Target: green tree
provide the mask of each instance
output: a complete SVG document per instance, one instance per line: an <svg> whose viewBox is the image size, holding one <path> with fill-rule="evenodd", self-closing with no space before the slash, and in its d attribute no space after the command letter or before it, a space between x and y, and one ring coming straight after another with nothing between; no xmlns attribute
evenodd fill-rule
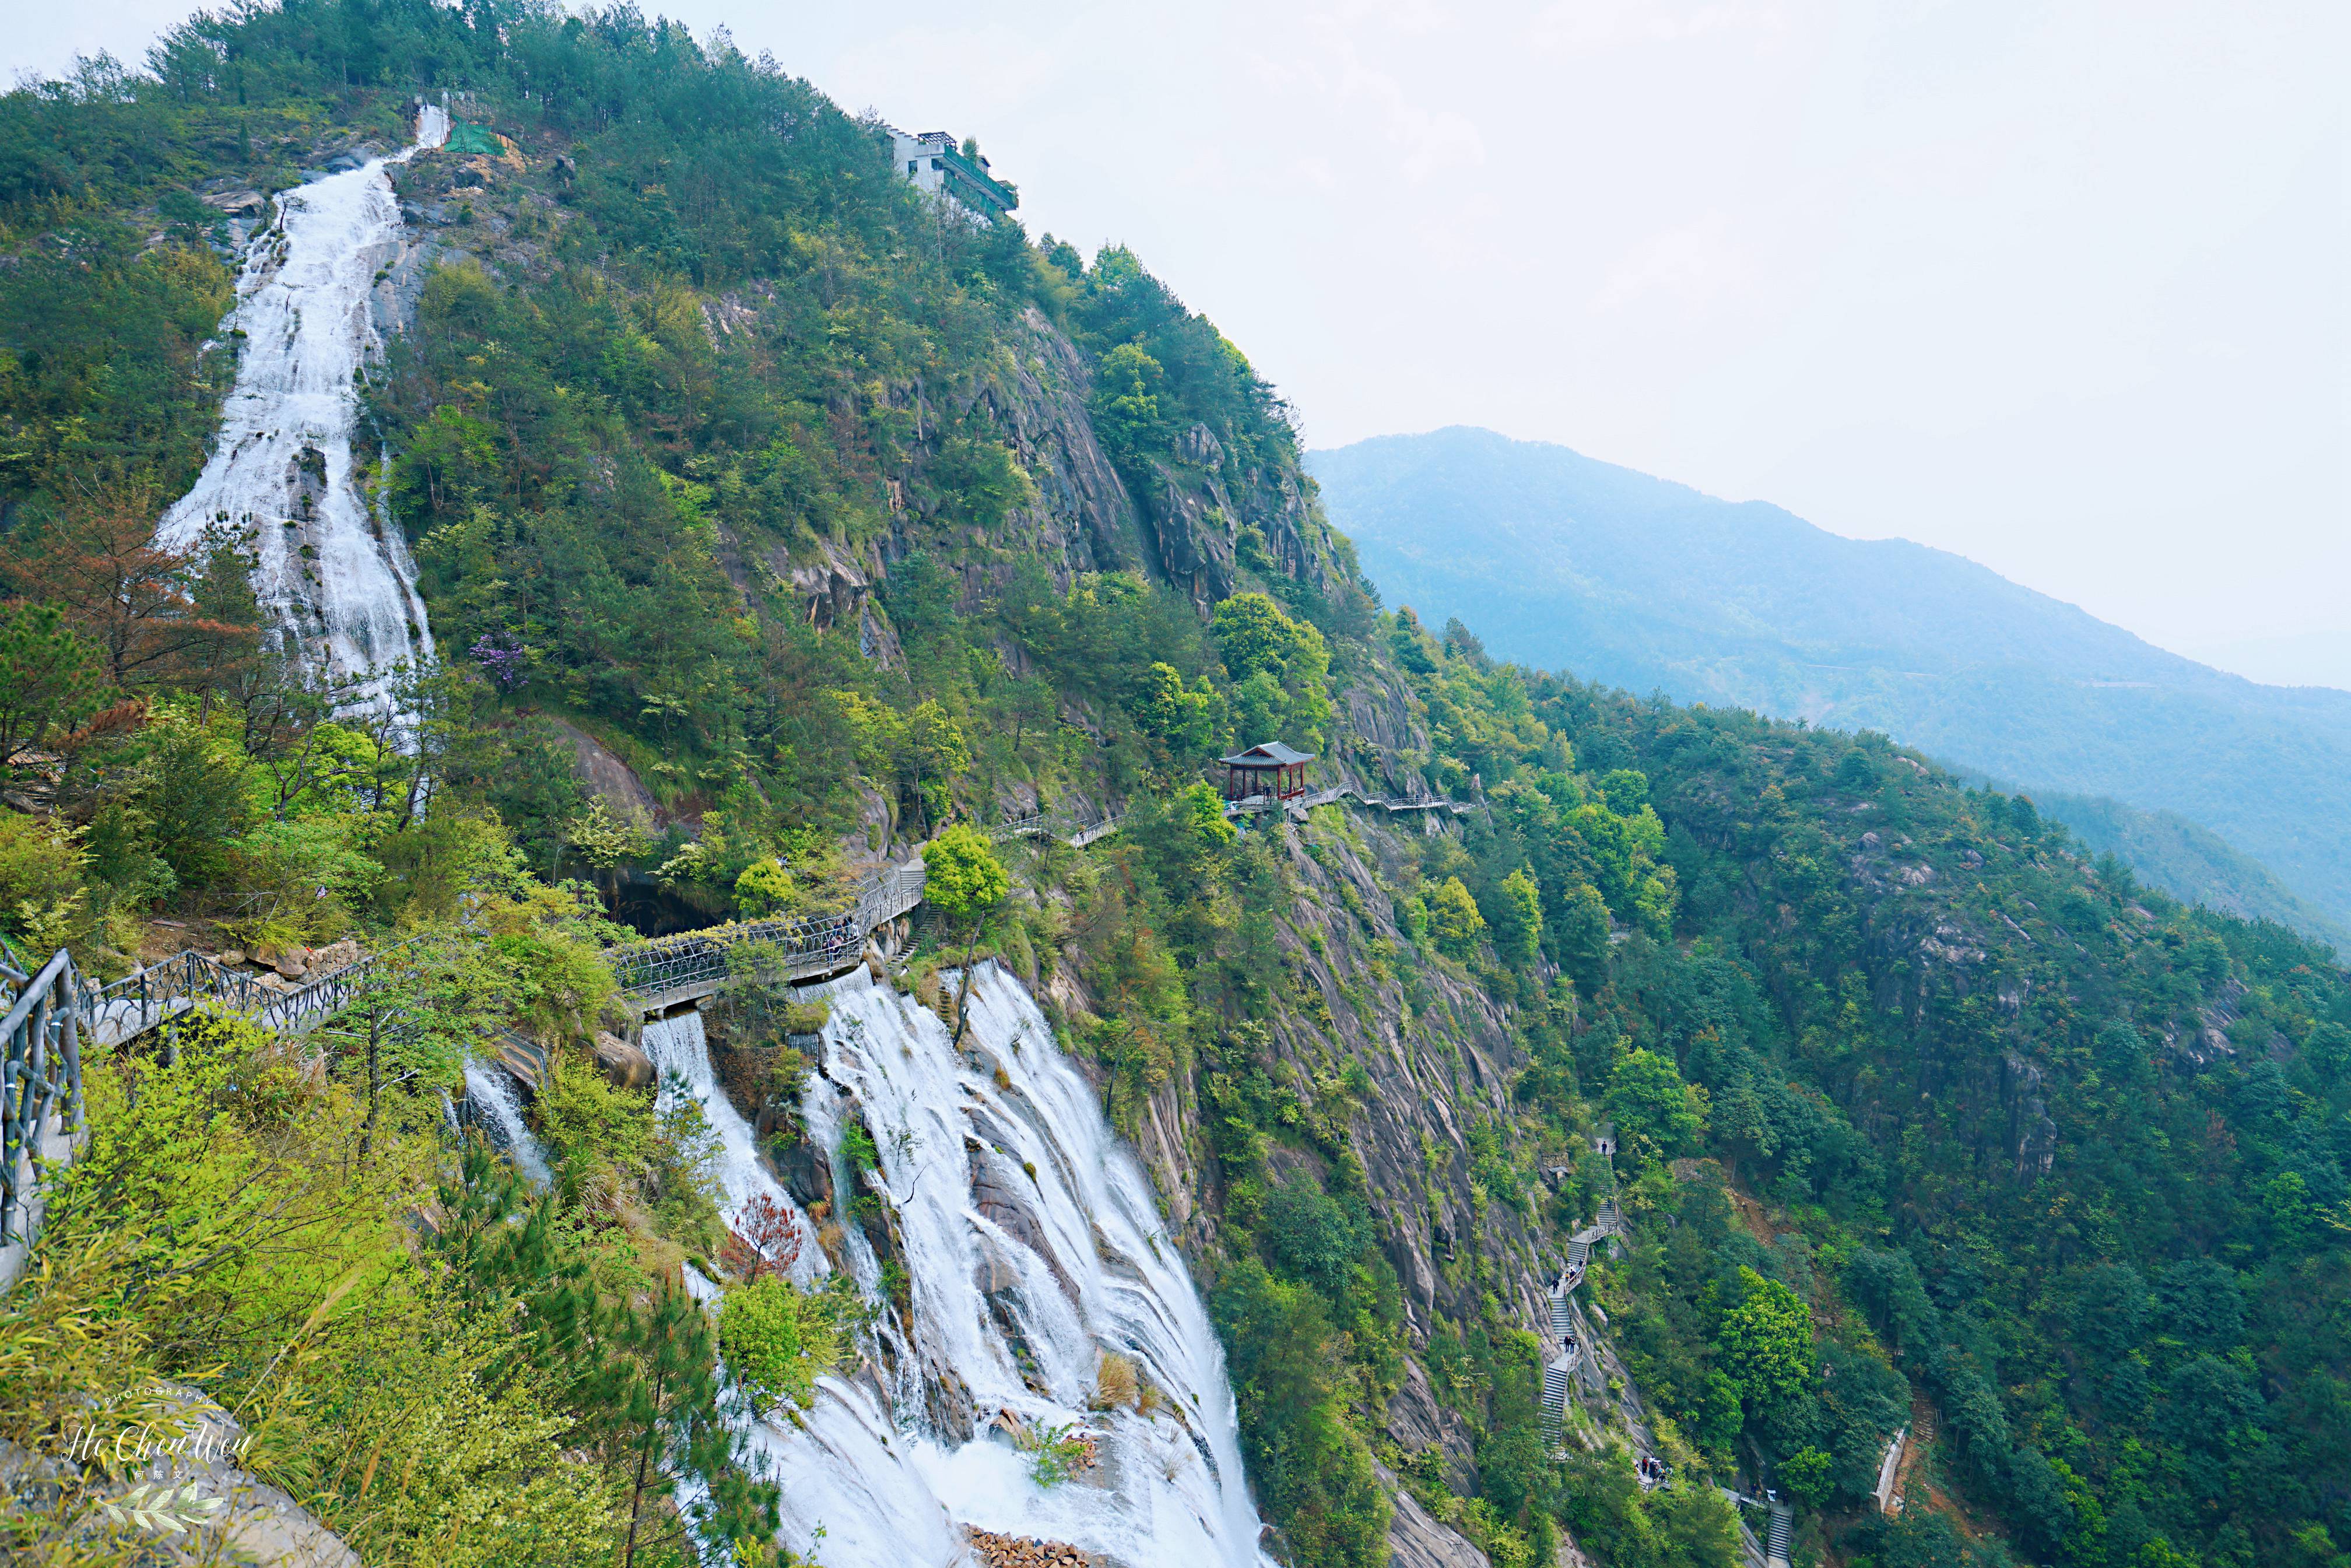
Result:
<svg viewBox="0 0 2351 1568"><path fill-rule="evenodd" d="M1684 1082L1671 1058L1645 1049L1631 1051L1617 1061L1609 1077L1604 1102L1618 1131L1620 1147L1652 1160L1676 1155L1701 1130L1704 1120L1690 1086Z"/></svg>
<svg viewBox="0 0 2351 1568"><path fill-rule="evenodd" d="M1300 627L1270 596L1259 592L1234 594L1217 605L1211 622L1228 673L1237 681L1263 671L1279 678L1286 674L1300 647Z"/></svg>
<svg viewBox="0 0 2351 1568"><path fill-rule="evenodd" d="M1259 1226L1261 1245L1270 1263L1285 1276L1312 1284L1334 1297L1342 1291L1346 1270L1362 1246L1350 1215L1310 1176L1301 1174L1278 1184L1265 1199Z"/></svg>
<svg viewBox="0 0 2351 1568"><path fill-rule="evenodd" d="M1833 1460L1831 1455L1816 1447L1809 1446L1781 1460L1776 1471L1779 1482L1807 1506L1817 1509L1826 1501L1830 1493Z"/></svg>
<svg viewBox="0 0 2351 1568"><path fill-rule="evenodd" d="M968 823L953 823L922 848L926 874L924 896L935 908L968 931L967 956L958 983L956 1039L959 1040L966 1026L972 963L987 920L1009 892L1009 877L987 837Z"/></svg>
<svg viewBox="0 0 2351 1568"><path fill-rule="evenodd" d="M1311 745L1319 744L1331 716L1327 688L1330 651L1320 631L1311 623L1290 618L1269 595L1249 592L1232 595L1218 605L1212 618L1212 629L1228 674L1235 683L1234 705L1237 721L1261 709L1271 694L1281 696L1280 720L1291 733L1285 738ZM1239 738L1245 745L1277 737L1243 732Z"/></svg>
<svg viewBox="0 0 2351 1568"><path fill-rule="evenodd" d="M1345 1336L1334 1327L1320 1295L1311 1286L1276 1280L1253 1258L1229 1269L1214 1299L1215 1316L1227 1343L1245 1458L1259 1495L1287 1537L1291 1561L1305 1568L1373 1568L1384 1562L1391 1510L1363 1439L1347 1420L1344 1392L1352 1384L1344 1367Z"/></svg>
<svg viewBox="0 0 2351 1568"><path fill-rule="evenodd" d="M737 877L734 885L734 899L738 913L747 917L767 915L788 904L793 893L792 880L779 860L771 855L754 860Z"/></svg>
<svg viewBox="0 0 2351 1568"><path fill-rule="evenodd" d="M650 842L643 820L634 814L624 816L613 811L601 796L591 799L587 812L569 824L565 840L585 862L604 877L607 908L617 906L619 865L644 853Z"/></svg>
<svg viewBox="0 0 2351 1568"><path fill-rule="evenodd" d="M1579 880L1561 899L1557 919L1552 924L1552 943L1562 967L1586 996L1596 995L1606 980L1609 946L1610 922L1607 907L1599 892L1588 882Z"/></svg>
<svg viewBox="0 0 2351 1568"><path fill-rule="evenodd" d="M667 1506L682 1472L698 1473L709 1486L711 1495L699 1511L700 1533L731 1540L773 1533L776 1504L773 1485L747 1484L735 1462L735 1441L720 1410L715 1335L700 1304L672 1281L641 1302L604 1298L587 1308L598 1360L581 1384L585 1406L601 1413L607 1463L619 1472L625 1489L626 1533L620 1559L622 1568L632 1568L642 1554L664 1563L694 1552L679 1537L680 1513Z"/></svg>
<svg viewBox="0 0 2351 1568"><path fill-rule="evenodd" d="M1527 869L1515 870L1495 886L1481 910L1491 931L1497 953L1507 963L1521 968L1531 965L1539 955L1542 926L1540 889Z"/></svg>
<svg viewBox="0 0 2351 1568"><path fill-rule="evenodd" d="M1135 343L1120 343L1104 354L1097 365L1092 407L1095 431L1112 455L1130 462L1165 443L1167 433L1160 392L1165 379L1162 364Z"/></svg>
<svg viewBox="0 0 2351 1568"><path fill-rule="evenodd" d="M1133 712L1138 728L1179 758L1205 753L1212 745L1214 722L1213 694L1204 679L1196 689L1187 689L1179 672L1163 661L1148 664L1140 681Z"/></svg>
<svg viewBox="0 0 2351 1568"><path fill-rule="evenodd" d="M1740 1299L1725 1315L1715 1340L1721 1366L1737 1384L1750 1421L1758 1419L1803 1392L1813 1380L1813 1360L1810 1307L1788 1285L1765 1279L1751 1268L1741 1266L1737 1278Z"/></svg>
<svg viewBox="0 0 2351 1568"><path fill-rule="evenodd" d="M945 791L971 770L972 762L968 742L960 725L935 700L925 699L909 716L906 726L906 743L917 789Z"/></svg>
<svg viewBox="0 0 2351 1568"><path fill-rule="evenodd" d="M99 679L98 650L64 623L61 612L54 605L12 602L0 605L0 773L11 768L53 728L68 729L96 712L104 700L104 688Z"/></svg>
<svg viewBox="0 0 2351 1568"><path fill-rule="evenodd" d="M1427 895L1429 930L1439 950L1466 962L1474 956L1487 925L1467 885L1456 875L1435 886Z"/></svg>

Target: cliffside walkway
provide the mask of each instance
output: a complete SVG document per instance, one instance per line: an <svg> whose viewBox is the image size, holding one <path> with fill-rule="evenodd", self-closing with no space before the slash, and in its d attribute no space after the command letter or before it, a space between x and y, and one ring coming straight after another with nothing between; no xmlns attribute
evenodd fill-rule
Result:
<svg viewBox="0 0 2351 1568"><path fill-rule="evenodd" d="M1610 1196L1603 1200L1595 1223L1572 1235L1567 1260L1548 1295L1550 1338L1560 1349L1544 1369L1541 1402L1544 1439L1555 1455L1563 1448L1565 1402L1573 1375L1589 1360L1589 1354L1575 1333L1572 1294L1583 1283L1593 1248L1606 1239L1627 1236L1625 1222L1614 1195L1613 1129L1605 1129L1594 1139L1594 1149L1609 1161ZM1662 1461L1645 1450L1640 1460L1641 1481L1645 1490L1661 1481L1667 1472Z"/></svg>
<svg viewBox="0 0 2351 1568"><path fill-rule="evenodd" d="M1476 809L1472 804L1438 797L1395 797L1367 795L1351 786L1335 786L1285 799L1262 794L1228 802L1224 808L1228 818L1286 811L1296 820L1303 821L1307 813L1315 808L1350 799L1367 808L1387 811L1390 815L1437 812L1457 816L1467 814Z"/></svg>
<svg viewBox="0 0 2351 1568"><path fill-rule="evenodd" d="M1787 1548L1796 1522L1796 1512L1774 1495L1769 1500L1752 1497L1729 1486L1716 1486L1715 1490L1741 1510L1761 1510L1768 1518L1765 1540L1756 1540L1756 1533L1747 1524L1747 1516L1740 1513L1740 1553L1748 1568L1787 1568Z"/></svg>
<svg viewBox="0 0 2351 1568"><path fill-rule="evenodd" d="M103 987L86 988L81 1002L82 1020L95 1044L117 1045L188 1009L209 1003L280 1034L305 1034L388 977L409 942L370 956L294 988L273 986L256 976L221 964L205 955L188 949Z"/></svg>
<svg viewBox="0 0 2351 1568"><path fill-rule="evenodd" d="M698 1001L736 984L801 981L844 973L860 960L872 931L919 904L927 873L918 858L884 871L865 884L854 907L834 915L726 924L613 946L605 951L625 994L643 1013L657 1013ZM1459 816L1473 807L1449 799L1369 797L1350 787L1334 787L1287 800L1261 795L1226 804L1228 818L1286 810L1300 818L1314 807L1348 799L1391 813L1440 811ZM1119 831L1124 820L1118 812L1087 822L1056 812L1037 812L997 825L988 831L998 842L1017 838L1052 839L1081 850Z"/></svg>
<svg viewBox="0 0 2351 1568"><path fill-rule="evenodd" d="M625 996L644 1014L658 1014L706 998L737 984L793 982L845 973L862 960L868 937L877 927L911 911L920 902L928 873L920 858L884 870L864 883L853 906L837 915L733 923L613 946L604 951Z"/></svg>
<svg viewBox="0 0 2351 1568"><path fill-rule="evenodd" d="M1284 811L1300 821L1313 809L1352 799L1364 808L1384 810L1393 815L1439 812L1453 816L1466 815L1477 808L1470 803L1433 796L1394 797L1365 794L1351 786L1332 786L1288 799L1262 794L1224 802L1224 812L1228 820ZM1096 821L1082 821L1061 813L1038 812L1002 823L990 831L999 841L1014 838L1050 838L1082 849L1118 831L1124 819L1118 812Z"/></svg>
<svg viewBox="0 0 2351 1568"><path fill-rule="evenodd" d="M1881 1513L1891 1513L1898 1511L1899 1504L1896 1489L1911 1427L1907 1424L1896 1431L1889 1441L1882 1459L1875 1490L1875 1500Z"/></svg>

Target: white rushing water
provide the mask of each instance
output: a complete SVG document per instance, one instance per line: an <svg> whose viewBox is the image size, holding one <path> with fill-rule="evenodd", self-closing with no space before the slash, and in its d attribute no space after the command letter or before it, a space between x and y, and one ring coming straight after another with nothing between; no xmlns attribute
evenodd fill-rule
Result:
<svg viewBox="0 0 2351 1568"><path fill-rule="evenodd" d="M546 1187L552 1177L539 1143L524 1119L516 1085L502 1067L471 1056L463 1064L467 1099L486 1121L492 1140L535 1186Z"/></svg>
<svg viewBox="0 0 2351 1568"><path fill-rule="evenodd" d="M717 1085L700 1012L691 1009L670 1017L647 1020L643 1032L643 1046L659 1075L658 1106L666 1111L682 1093L698 1102L719 1146L718 1172L724 1191L722 1216L733 1227L754 1198L768 1197L788 1208L806 1237L813 1239L817 1228L758 1157L754 1130ZM799 1283L809 1284L829 1271L820 1250L813 1244L804 1245L788 1273Z"/></svg>
<svg viewBox="0 0 2351 1568"><path fill-rule="evenodd" d="M254 236L240 277L233 325L246 333L244 348L214 451L192 491L163 516L155 538L164 549L189 550L213 528L249 538L256 559L254 590L277 634L308 670L340 677L367 676L380 697L381 672L396 662L431 654L433 644L413 562L398 528L371 512L357 483L353 453L360 368L382 349L370 307L379 271L400 252L402 225L386 168L445 141L450 122L444 110L428 104L419 112L414 146L308 183L277 197L277 220Z"/></svg>
<svg viewBox="0 0 2351 1568"><path fill-rule="evenodd" d="M803 1101L810 1134L831 1150L837 1195L849 1201L841 1135L851 1116L862 1118L880 1150L879 1181L896 1211L913 1303L910 1323L885 1308L869 1361L853 1375L822 1379L810 1408L753 1432L784 1491L785 1543L835 1568L952 1568L970 1562L964 1526L1069 1542L1128 1568L1166 1564L1260 1568L1259 1522L1247 1496L1230 1386L1205 1304L1162 1225L1150 1180L1105 1123L1090 1086L1057 1049L1050 1028L1019 984L992 967L976 977L963 1048L926 1009L861 977L834 989L822 1071ZM727 1150L729 1204L773 1186L712 1081L697 1018L647 1029L648 1051L703 1099ZM1048 1490L1001 1431L1005 1417L1036 1427L1070 1425L1095 1435L1101 1461L1093 1471ZM1102 1352L1127 1355L1166 1401L1155 1414L1088 1409ZM842 1243L843 1262L870 1298L884 1303L879 1262L852 1223Z"/></svg>

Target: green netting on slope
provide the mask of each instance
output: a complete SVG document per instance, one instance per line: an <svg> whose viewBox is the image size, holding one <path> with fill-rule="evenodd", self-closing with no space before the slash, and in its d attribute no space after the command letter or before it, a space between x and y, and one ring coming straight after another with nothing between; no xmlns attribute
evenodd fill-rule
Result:
<svg viewBox="0 0 2351 1568"><path fill-rule="evenodd" d="M445 143L447 151L463 155L478 154L497 157L505 155L506 150L496 134L485 128L462 122L455 122Z"/></svg>

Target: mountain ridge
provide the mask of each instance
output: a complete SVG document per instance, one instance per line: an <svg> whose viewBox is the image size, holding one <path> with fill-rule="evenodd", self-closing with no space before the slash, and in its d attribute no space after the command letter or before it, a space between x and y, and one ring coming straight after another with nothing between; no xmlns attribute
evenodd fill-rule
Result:
<svg viewBox="0 0 2351 1568"><path fill-rule="evenodd" d="M1379 437L1309 455L1333 521L1353 539L1365 572L1390 598L1471 622L1496 653L1623 686L1853 728L1876 728L1967 768L2064 795L2107 797L2137 810L2174 810L2258 860L2335 926L2351 918L2351 841L2307 831L2330 801L2351 810L2351 695L2325 687L2272 687L2200 664L1955 554L1904 539L1846 540L1766 501L1732 502L1557 446L1458 425L1420 435ZM2181 759L2164 739L2187 741L2199 756Z"/></svg>
<svg viewBox="0 0 2351 1568"><path fill-rule="evenodd" d="M1367 600L1352 543L1329 527L1279 392L1136 257L975 225L892 174L887 144L801 81L634 12L289 0L181 28L144 76L0 93L0 648L24 700L0 706L0 934L107 976L190 946L236 970L350 938L399 979L297 1042L208 1013L175 1013L155 1050L86 1052L89 1142L58 1186L39 1263L0 1316L0 1440L45 1457L174 1378L268 1426L270 1464L369 1563L870 1567L1092 1552L1104 1568L1204 1559L1152 1521L1225 1491L1235 1568L1732 1568L1741 1536L1724 1489L1794 1500L1790 1560L1902 1568L2340 1566L2351 1532L2351 975L2291 931L2185 906L1911 747L1532 671ZM394 187L432 260L366 400L386 439L377 514L411 540L444 663L417 677L413 750L263 634L246 554L152 552L152 496L184 493L222 410L231 243L201 195L282 189L455 79L516 162L420 154ZM838 989L778 985L757 943L726 946L724 999L650 1021L614 970L633 887L698 926L841 915L865 869L921 857L924 919L847 924ZM1270 737L1318 753L1314 784L1447 800L1458 811L1224 810L1215 758ZM89 1471L0 1518L0 1540L77 1560L112 1478ZM1908 1507L1880 1512L1882 1456L1923 1396L1942 1431L1913 1434ZM1092 1311L1156 1275L1155 1307L1201 1332L1132 1333ZM146 625L125 627L94 546L141 562ZM1119 826L1083 847L1004 834L1035 811ZM98 448L140 482L107 511L78 487ZM1152 1179L1083 1200L1117 1136ZM1759 589L1737 622L1751 642L1782 612ZM1206 1442L1225 1388L1239 1448ZM908 1469L952 1454L954 1497Z"/></svg>

